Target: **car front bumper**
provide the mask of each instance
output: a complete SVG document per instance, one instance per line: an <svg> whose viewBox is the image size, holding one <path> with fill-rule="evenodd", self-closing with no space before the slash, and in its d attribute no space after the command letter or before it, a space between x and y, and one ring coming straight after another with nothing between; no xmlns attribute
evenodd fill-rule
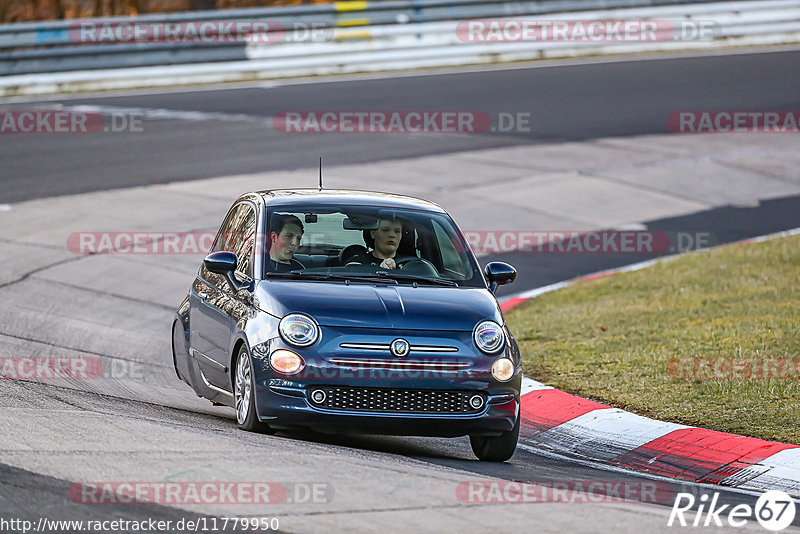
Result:
<svg viewBox="0 0 800 534"><path fill-rule="evenodd" d="M483 408L475 413L422 413L369 411L334 409L315 406L309 399L310 386L287 386L283 380L273 379L267 384L256 384L257 411L260 420L275 428L307 427L321 432L385 434L398 435L452 437L466 435L495 435L512 430L519 415L519 393L509 388L486 395L487 401Z"/></svg>
<svg viewBox="0 0 800 534"><path fill-rule="evenodd" d="M518 418L522 374L518 355L509 350L496 356L486 356L470 349L471 333L441 333L439 337L414 335L410 332L401 332L413 345L453 345L459 351L449 354L410 356L404 360L409 366L398 371L371 367L353 368L336 363L336 358L365 359L375 362L402 361L386 355L348 351L340 346L341 341L351 341L341 336L328 336L328 342L319 347L302 350L292 349L276 338L271 341L270 352L279 349L294 350L303 357L306 366L295 375L283 375L270 368L266 354L252 359L257 414L260 420L274 428L305 427L324 432L341 433L357 433L452 437L466 435L495 436L512 430ZM479 394L484 400L483 406L475 411L450 412L416 410L388 411L381 410L388 403L362 404L356 409L322 406L311 401L310 393L318 388L340 388L351 391L357 388L422 392L422 398L429 398L428 394L462 392L469 396ZM515 361L516 373L510 381L500 383L491 376L492 362L503 355ZM455 371L411 370L414 361L437 365L459 362L466 367ZM384 336L366 340L388 342L399 333L391 332ZM367 336L359 332L358 339L363 340Z"/></svg>

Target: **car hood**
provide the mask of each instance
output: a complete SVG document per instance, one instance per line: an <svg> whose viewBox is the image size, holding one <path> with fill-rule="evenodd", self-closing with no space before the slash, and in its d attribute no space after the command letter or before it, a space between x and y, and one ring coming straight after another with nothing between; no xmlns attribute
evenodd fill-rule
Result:
<svg viewBox="0 0 800 534"><path fill-rule="evenodd" d="M480 320L490 319L503 325L503 318L499 305L491 292L482 288L459 288L399 285L376 285L360 283L335 283L280 280L269 280L260 282L255 290L260 309L279 317L296 311L311 316L322 326L432 330L471 331Z"/></svg>

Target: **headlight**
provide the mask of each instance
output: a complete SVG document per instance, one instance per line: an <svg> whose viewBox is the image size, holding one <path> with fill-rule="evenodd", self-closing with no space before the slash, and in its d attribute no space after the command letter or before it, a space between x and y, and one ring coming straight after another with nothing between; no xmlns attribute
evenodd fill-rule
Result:
<svg viewBox="0 0 800 534"><path fill-rule="evenodd" d="M294 313L286 316L280 321L279 330L281 337L289 344L299 347L306 347L311 345L316 342L319 336L319 329L316 323L310 316Z"/></svg>
<svg viewBox="0 0 800 534"><path fill-rule="evenodd" d="M474 341L477 347L483 352L489 354L493 354L499 352L503 347L505 343L505 337L502 328L496 323L492 321L483 321L476 326L473 335Z"/></svg>
<svg viewBox="0 0 800 534"><path fill-rule="evenodd" d="M291 374L296 373L303 369L305 363L302 357L291 351L283 349L280 349L273 352L270 356L270 365L274 370L283 374Z"/></svg>
<svg viewBox="0 0 800 534"><path fill-rule="evenodd" d="M508 358L498 358L493 364L491 370L492 375L497 381L504 382L510 380L514 374L514 366L512 361Z"/></svg>

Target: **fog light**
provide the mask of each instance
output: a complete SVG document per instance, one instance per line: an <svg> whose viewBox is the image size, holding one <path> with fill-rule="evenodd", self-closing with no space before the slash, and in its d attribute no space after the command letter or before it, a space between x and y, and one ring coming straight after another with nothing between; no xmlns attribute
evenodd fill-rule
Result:
<svg viewBox="0 0 800 534"><path fill-rule="evenodd" d="M476 410L477 410L483 407L484 401L483 397L480 395L475 395L470 398L469 403L472 408Z"/></svg>
<svg viewBox="0 0 800 534"><path fill-rule="evenodd" d="M280 349L273 352L270 357L270 365L272 369L283 374L293 374L298 372L303 369L305 363L302 357L291 351L283 349Z"/></svg>
<svg viewBox="0 0 800 534"><path fill-rule="evenodd" d="M510 380L513 376L514 372L514 366L512 361L508 358L500 358L494 362L491 369L492 376L498 381L503 382Z"/></svg>
<svg viewBox="0 0 800 534"><path fill-rule="evenodd" d="M320 389L317 389L312 392L311 397L312 401L317 404L323 404L327 397L326 392Z"/></svg>

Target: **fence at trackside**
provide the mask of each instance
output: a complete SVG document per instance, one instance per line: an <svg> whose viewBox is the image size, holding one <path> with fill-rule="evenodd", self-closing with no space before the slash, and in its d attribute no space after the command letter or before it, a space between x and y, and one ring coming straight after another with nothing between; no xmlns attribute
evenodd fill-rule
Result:
<svg viewBox="0 0 800 534"><path fill-rule="evenodd" d="M0 96L263 79L298 76L486 63L584 55L695 49L800 42L800 0L751 0L724 2L673 0L554 0L511 2L476 0L416 0L379 2L350 1L319 5L191 12L140 16L133 18L115 17L0 25ZM520 38L520 32L469 37L465 23L493 21L501 28L524 20L542 26L555 21L568 21L573 26L583 21L654 21L655 26L672 25L677 32L655 40L572 39ZM105 33L99 29L181 27L205 24L222 32L228 22L246 28L232 40L211 36L210 40L126 39L133 34ZM81 33L89 26L100 30Z"/></svg>

